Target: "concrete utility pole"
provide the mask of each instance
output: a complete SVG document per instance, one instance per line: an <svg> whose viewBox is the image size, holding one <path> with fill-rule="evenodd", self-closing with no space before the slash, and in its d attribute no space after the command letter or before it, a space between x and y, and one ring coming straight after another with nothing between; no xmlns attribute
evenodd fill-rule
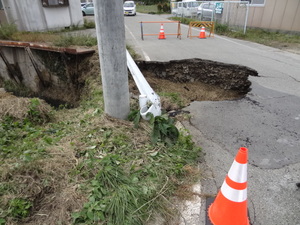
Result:
<svg viewBox="0 0 300 225"><path fill-rule="evenodd" d="M104 100L104 105L105 113L113 117L121 119L126 119L130 109L129 102L129 94L128 75L126 59L125 31L123 9L123 1L119 0L94 0L96 29L98 44L102 81Z"/></svg>

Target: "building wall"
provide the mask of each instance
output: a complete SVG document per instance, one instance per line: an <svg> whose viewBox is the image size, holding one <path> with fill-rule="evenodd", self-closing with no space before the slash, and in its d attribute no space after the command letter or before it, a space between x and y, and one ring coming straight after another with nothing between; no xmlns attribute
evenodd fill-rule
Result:
<svg viewBox="0 0 300 225"><path fill-rule="evenodd" d="M0 25L3 24L7 23L7 22L4 10L2 3L2 1L0 0Z"/></svg>
<svg viewBox="0 0 300 225"><path fill-rule="evenodd" d="M270 29L274 30L291 31L300 32L300 0L265 0L265 6L250 6L249 11L248 22L248 26L252 27L256 27Z"/></svg>
<svg viewBox="0 0 300 225"><path fill-rule="evenodd" d="M73 26L83 26L83 18L80 6L80 0L69 0L69 6L53 7L42 7L42 0L2 0L3 5L8 23L15 23L19 30L28 31L41 31L58 29Z"/></svg>
<svg viewBox="0 0 300 225"><path fill-rule="evenodd" d="M7 23L6 17L5 14L4 9L0 9L0 25L3 24Z"/></svg>

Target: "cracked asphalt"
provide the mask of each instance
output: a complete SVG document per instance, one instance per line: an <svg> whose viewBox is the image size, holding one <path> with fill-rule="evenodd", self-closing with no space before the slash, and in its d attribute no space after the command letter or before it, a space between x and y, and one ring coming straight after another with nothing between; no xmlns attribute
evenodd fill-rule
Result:
<svg viewBox="0 0 300 225"><path fill-rule="evenodd" d="M155 36L145 37L143 42L140 36L140 21L164 21L169 16L139 14L135 17L125 17L126 37L126 42L134 47L145 60L162 61L176 60L192 58L199 58L247 66L258 71L259 77L248 77L252 83L252 89L245 98L232 101L218 101L192 102L185 110L189 110L192 116L190 122L183 123L190 131L198 145L203 148L204 161L200 165L204 174L201 180L201 192L203 196L216 195L220 188L239 148L244 147L249 148L248 180L248 207L251 224L256 225L295 225L300 224L300 189L296 185L300 180L300 55L287 52L277 49L246 41L238 40L216 35L214 38L200 39L196 38L190 39L186 38L188 27L181 25L182 39L178 39L174 36L166 36L166 40L160 40ZM194 215L194 219L188 224L205 224L206 214L207 214L205 206L206 199L202 197L202 206L199 210L199 215ZM160 24L152 23L143 28L145 33L158 33ZM176 32L171 24L164 24L165 33L172 33Z"/></svg>
<svg viewBox="0 0 300 225"><path fill-rule="evenodd" d="M204 161L199 165L203 172L201 180L201 196L209 196L217 194L239 148L246 146L249 150L248 177L248 208L251 225L300 225L300 190L299 186L300 178L300 55L246 41L239 40L217 35L213 38L201 39L195 38L191 39L185 38L189 27L181 24L182 40L178 39L174 36L167 36L165 40L160 40L155 36L146 37L141 41L140 21L166 21L169 15L154 15L138 14L133 17L125 17L126 43L134 47L144 60L163 61L198 58L243 65L258 71L259 77L248 77L252 84L252 89L245 98L232 101L218 101L192 102L185 110L189 110L192 116L190 122L184 122L185 127L189 130L197 144L203 148ZM207 212L205 207L206 199L202 198L198 213L193 213L188 220L188 225L205 225ZM144 27L144 33L159 33L160 23L152 23ZM176 33L176 29L170 24L164 24L165 33Z"/></svg>

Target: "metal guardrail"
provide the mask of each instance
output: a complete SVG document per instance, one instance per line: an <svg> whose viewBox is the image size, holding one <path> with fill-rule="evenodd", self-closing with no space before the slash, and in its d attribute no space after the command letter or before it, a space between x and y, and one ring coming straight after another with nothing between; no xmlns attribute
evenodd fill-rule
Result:
<svg viewBox="0 0 300 225"><path fill-rule="evenodd" d="M154 117L162 115L161 114L161 108L160 97L156 94L147 81L136 64L127 50L126 49L127 62L127 66L131 73L140 93L139 99L140 113L143 119L148 120L149 120L148 113L152 113Z"/></svg>

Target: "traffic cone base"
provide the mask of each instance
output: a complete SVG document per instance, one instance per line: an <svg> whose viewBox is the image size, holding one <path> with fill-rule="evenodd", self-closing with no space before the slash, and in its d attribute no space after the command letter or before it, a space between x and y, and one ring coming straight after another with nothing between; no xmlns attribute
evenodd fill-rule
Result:
<svg viewBox="0 0 300 225"><path fill-rule="evenodd" d="M248 220L247 213L247 201L240 202L236 202L228 201L228 199L221 193L223 192L219 192L213 204L209 206L208 213L209 219L211 220L212 224L217 225L250 225L249 218ZM222 202L222 204L215 204L215 202ZM225 215L233 215L231 216L227 216Z"/></svg>
<svg viewBox="0 0 300 225"><path fill-rule="evenodd" d="M240 148L234 161L226 177L216 198L214 202L210 206L208 210L208 216L211 221L214 225L250 225L249 220L247 214L247 172L248 148Z"/></svg>
<svg viewBox="0 0 300 225"><path fill-rule="evenodd" d="M158 39L166 39L165 36L163 25L162 23L161 26L160 31Z"/></svg>

